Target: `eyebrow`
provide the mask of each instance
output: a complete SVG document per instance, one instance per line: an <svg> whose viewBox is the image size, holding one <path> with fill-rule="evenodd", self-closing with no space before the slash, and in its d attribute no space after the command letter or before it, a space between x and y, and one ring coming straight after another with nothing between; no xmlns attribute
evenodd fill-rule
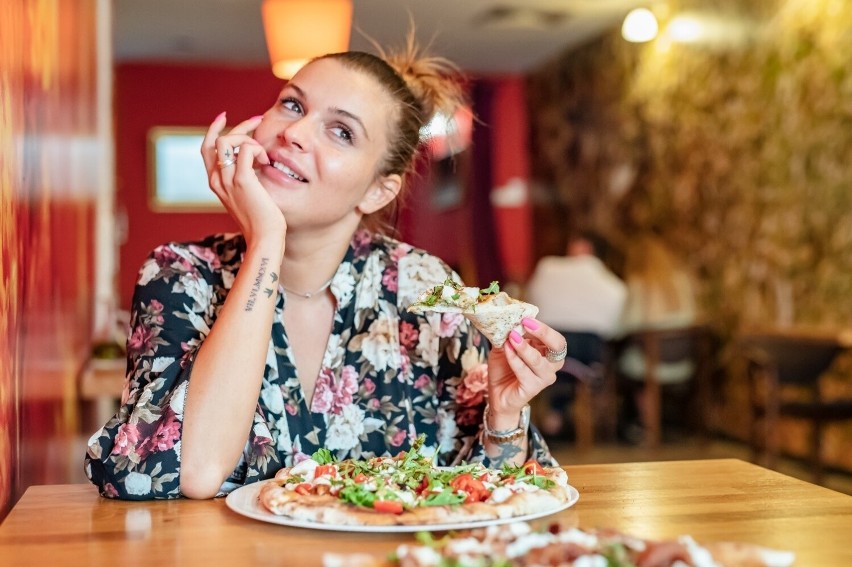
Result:
<svg viewBox="0 0 852 567"><path fill-rule="evenodd" d="M331 107L330 109L334 114L351 119L357 123L364 134L365 138L370 139L367 129L361 119L356 115L338 107ZM300 98L306 99L307 97L306 93L297 85L290 82L286 86L296 91Z"/></svg>

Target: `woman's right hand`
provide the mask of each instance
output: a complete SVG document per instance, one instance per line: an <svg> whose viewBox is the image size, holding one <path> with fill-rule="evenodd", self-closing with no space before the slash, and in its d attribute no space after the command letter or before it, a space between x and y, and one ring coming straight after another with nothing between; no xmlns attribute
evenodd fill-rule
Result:
<svg viewBox="0 0 852 567"><path fill-rule="evenodd" d="M224 111L211 124L202 143L201 152L208 175L210 187L237 223L249 246L266 236L283 240L286 230L286 223L283 214L262 185L254 171L255 162L264 165L269 164L269 158L264 148L248 134L260 124L262 116L257 116L241 122L226 134L222 134L227 119Z"/></svg>

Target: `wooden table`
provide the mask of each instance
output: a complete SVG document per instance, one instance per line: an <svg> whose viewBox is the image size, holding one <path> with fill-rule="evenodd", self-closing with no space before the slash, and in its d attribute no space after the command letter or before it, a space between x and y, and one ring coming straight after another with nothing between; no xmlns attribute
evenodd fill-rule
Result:
<svg viewBox="0 0 852 567"><path fill-rule="evenodd" d="M120 502L100 498L93 486L83 485L31 486L0 527L0 564L5 565L224 565L319 565L324 551L386 553L402 542L412 541L412 534L352 534L277 526L246 518L227 509L224 500L195 501ZM563 524L584 527L611 527L644 537L668 538L687 533L701 541L736 540L796 551L799 566L835 566L852 564L852 497L737 460L727 459L646 463L567 466L570 481L581 493L577 505L545 521L557 519Z"/></svg>

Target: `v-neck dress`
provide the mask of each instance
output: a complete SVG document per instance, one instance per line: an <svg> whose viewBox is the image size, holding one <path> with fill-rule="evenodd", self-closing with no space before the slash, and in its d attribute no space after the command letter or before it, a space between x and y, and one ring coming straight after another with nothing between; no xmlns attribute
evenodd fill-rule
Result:
<svg viewBox="0 0 852 567"><path fill-rule="evenodd" d="M422 290L443 281L452 271L435 256L397 240L363 231L357 231L329 287L336 300L334 320L310 406L300 384L283 319L287 294L279 293L271 329L265 368L254 419L242 456L222 488L223 494L237 486L272 477L282 466L292 466L325 446L340 459L392 455L407 449L418 436L425 435L424 453L438 452L438 464L480 461L489 464L480 439L487 384L487 341L459 314L414 315L405 310ZM180 496L180 452L184 403L195 354L212 327L239 270L246 247L242 235L219 234L194 243L170 243L156 248L141 267L132 305L127 374L120 410L89 441L84 465L88 477L106 497L129 499L175 498ZM533 426L529 436L529 455L547 465L556 464L539 432Z"/></svg>

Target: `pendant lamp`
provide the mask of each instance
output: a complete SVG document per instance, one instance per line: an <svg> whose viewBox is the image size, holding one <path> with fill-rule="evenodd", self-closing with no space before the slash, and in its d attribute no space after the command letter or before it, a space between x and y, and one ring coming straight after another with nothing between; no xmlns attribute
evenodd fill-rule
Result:
<svg viewBox="0 0 852 567"><path fill-rule="evenodd" d="M312 58L329 53L348 51L353 8L351 0L262 0L262 15L267 45L274 76L288 80L305 64Z"/></svg>

